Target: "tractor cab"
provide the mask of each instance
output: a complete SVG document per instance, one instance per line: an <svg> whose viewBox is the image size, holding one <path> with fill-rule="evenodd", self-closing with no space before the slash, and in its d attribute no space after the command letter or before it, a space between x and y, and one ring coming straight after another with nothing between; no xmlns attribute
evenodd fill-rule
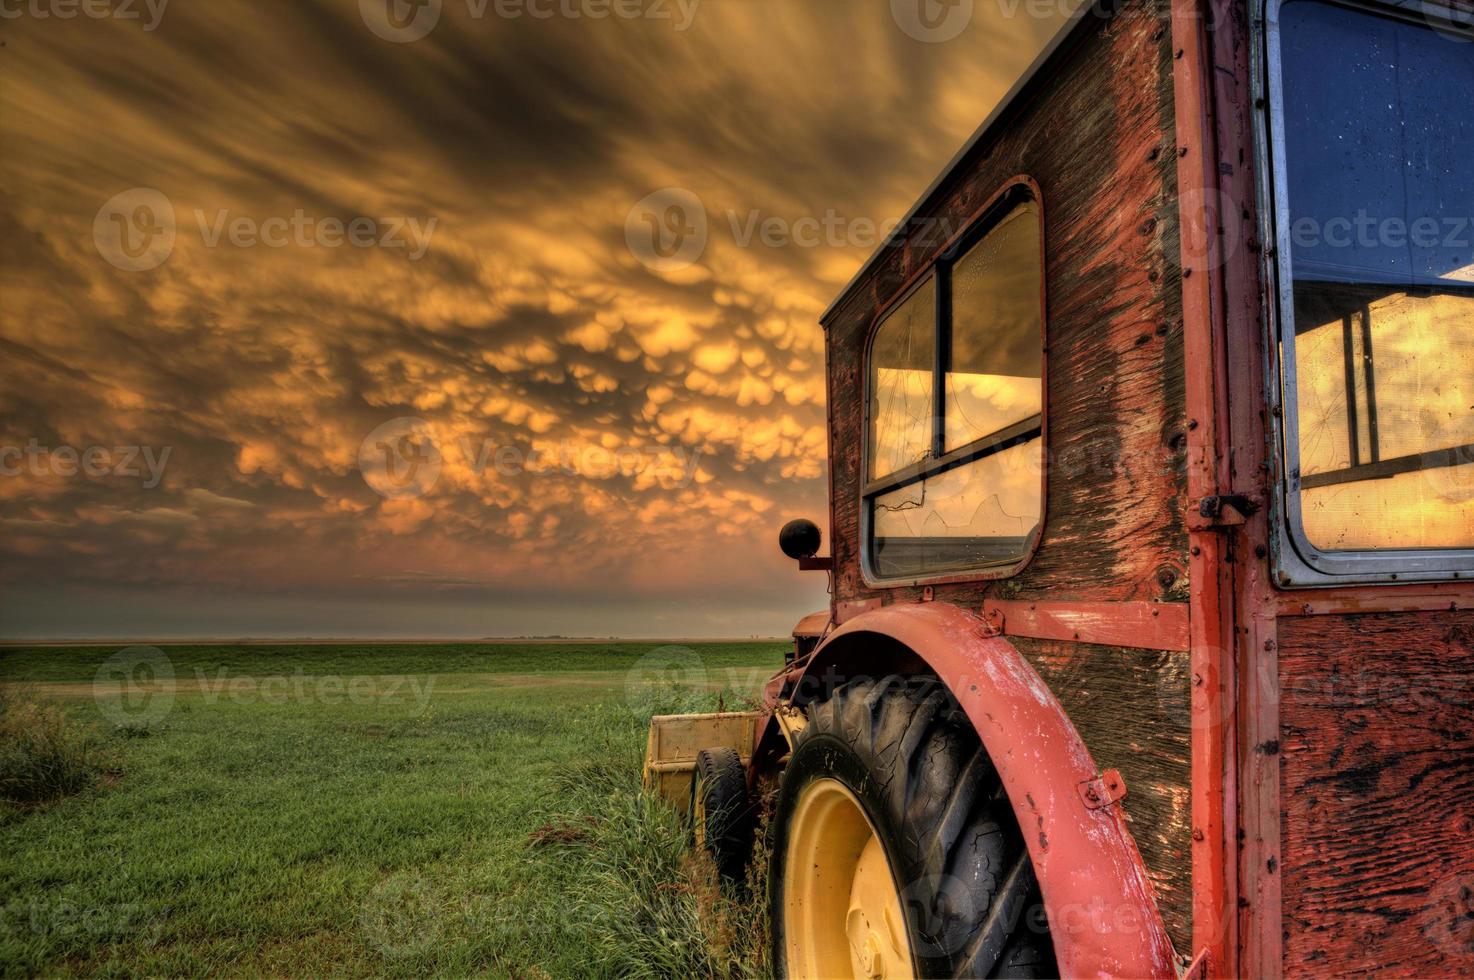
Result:
<svg viewBox="0 0 1474 980"><path fill-rule="evenodd" d="M825 312L831 479L829 514L782 529L783 551L830 582L831 606L796 627L792 652L742 739L704 738L701 719L682 719L690 758L659 760L719 865L735 877L750 859L765 860L775 961L780 976L1267 976L1373 972L1469 976L1474 964L1474 460L1474 113L1474 14L1469 5L1371 0L1179 0L1082 8ZM766 809L768 838L753 849L755 814Z"/></svg>

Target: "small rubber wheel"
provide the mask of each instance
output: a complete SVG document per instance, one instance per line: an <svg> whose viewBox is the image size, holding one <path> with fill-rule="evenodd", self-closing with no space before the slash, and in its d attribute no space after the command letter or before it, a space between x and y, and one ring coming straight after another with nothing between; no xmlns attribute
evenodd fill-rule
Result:
<svg viewBox="0 0 1474 980"><path fill-rule="evenodd" d="M692 832L695 845L706 850L710 855L723 882L740 889L745 887L747 866L753 844L753 813L748 796L746 771L738 753L731 747L704 749L698 753L693 781L690 809Z"/></svg>
<svg viewBox="0 0 1474 980"><path fill-rule="evenodd" d="M786 978L1057 977L1052 946L1028 853L993 765L971 725L946 688L933 679L890 677L854 681L806 708L808 719L783 774L773 820L768 900L776 974Z"/></svg>

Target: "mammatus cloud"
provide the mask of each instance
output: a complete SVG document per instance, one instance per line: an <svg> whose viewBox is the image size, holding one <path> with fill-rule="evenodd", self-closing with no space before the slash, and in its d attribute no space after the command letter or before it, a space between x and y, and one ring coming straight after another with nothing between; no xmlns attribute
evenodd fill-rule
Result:
<svg viewBox="0 0 1474 980"><path fill-rule="evenodd" d="M796 574L773 545L777 526L797 513L821 518L826 494L822 308L1021 70L1058 21L981 9L954 39L917 39L885 4L703 1L669 17L508 14L495 5L443 0L434 27L417 40L387 40L371 28L371 1L174 3L133 17L48 17L46 3L7 19L0 57L0 338L5 376L0 395L0 521L0 635L395 633L401 635L775 633L824 600L822 580ZM415 438L402 446L436 453L436 477L415 493L381 493L363 466L369 434L405 418ZM704 226L696 250L656 211L649 239L667 257L630 244L641 201L674 188Z"/></svg>

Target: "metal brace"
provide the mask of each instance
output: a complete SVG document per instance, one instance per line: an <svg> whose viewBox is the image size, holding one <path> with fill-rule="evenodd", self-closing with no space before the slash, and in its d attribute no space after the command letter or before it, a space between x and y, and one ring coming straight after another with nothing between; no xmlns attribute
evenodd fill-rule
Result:
<svg viewBox="0 0 1474 980"><path fill-rule="evenodd" d="M1113 805L1125 797L1127 792L1124 780L1116 769L1108 769L1095 779L1085 781L1079 784L1079 791L1088 809L1095 810L1103 809Z"/></svg>

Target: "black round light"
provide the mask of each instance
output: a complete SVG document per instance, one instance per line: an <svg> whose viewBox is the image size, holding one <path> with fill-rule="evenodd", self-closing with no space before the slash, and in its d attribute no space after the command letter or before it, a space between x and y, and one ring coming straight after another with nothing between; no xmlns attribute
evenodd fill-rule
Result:
<svg viewBox="0 0 1474 980"><path fill-rule="evenodd" d="M795 560L815 556L821 544L821 532L815 523L806 519L795 519L785 524L780 531L779 538L780 547L784 554Z"/></svg>

